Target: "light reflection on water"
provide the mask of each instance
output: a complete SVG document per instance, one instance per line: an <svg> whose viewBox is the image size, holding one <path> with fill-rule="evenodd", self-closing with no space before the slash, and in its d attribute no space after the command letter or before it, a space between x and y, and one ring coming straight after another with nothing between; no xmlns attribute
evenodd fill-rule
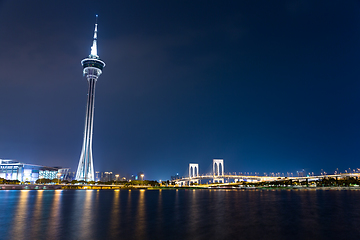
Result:
<svg viewBox="0 0 360 240"><path fill-rule="evenodd" d="M110 225L109 232L110 232L112 237L114 238L119 234L118 231L118 225L121 224L120 204L120 200L119 196L120 194L120 190L115 190L114 193L113 201L112 206L112 211L110 219Z"/></svg>
<svg viewBox="0 0 360 240"><path fill-rule="evenodd" d="M126 213L126 219L131 219L132 217L132 203L131 205L132 201L131 196L132 191L130 190L128 190L127 198L127 202L126 206L127 204Z"/></svg>
<svg viewBox="0 0 360 240"><path fill-rule="evenodd" d="M13 229L10 233L11 238L16 239L14 238L25 239L26 234L26 231L25 231L28 219L27 212L27 208L29 207L28 203L29 199L28 194L29 196L29 190L20 190L20 193L17 205L17 207L14 212L14 219L12 225Z"/></svg>
<svg viewBox="0 0 360 240"><path fill-rule="evenodd" d="M139 190L139 194L137 210L136 225L136 239L147 239L146 230L146 224L147 222L146 217L145 194L145 190L141 189L143 190Z"/></svg>
<svg viewBox="0 0 360 240"><path fill-rule="evenodd" d="M92 197L94 190L85 190L85 197L84 201L82 205L82 212L78 217L78 221L82 222L81 223L79 231L81 233L80 235L80 239L91 239L92 235L92 224L93 220L92 209L93 211L92 204L93 204Z"/></svg>
<svg viewBox="0 0 360 240"><path fill-rule="evenodd" d="M37 192L35 206L34 205L33 216L32 220L38 224L34 224L34 225L30 231L31 231L31 235L38 239L41 237L40 232L41 228L41 224L42 210L43 194L44 190L38 190Z"/></svg>
<svg viewBox="0 0 360 240"><path fill-rule="evenodd" d="M164 218L164 208L162 207L163 205L163 190L160 189L158 193L158 199L156 213L156 218L154 219L156 222L156 231L159 233L158 236L161 240L163 237L161 229L163 228ZM167 210L166 208L165 211Z"/></svg>
<svg viewBox="0 0 360 240"><path fill-rule="evenodd" d="M0 239L155 239L331 239L360 238L360 204L358 200L360 196L360 191L233 191L211 190L122 190L118 191L108 190L80 190L38 191L28 190L14 191L0 191L0 205L2 209L0 213Z"/></svg>
<svg viewBox="0 0 360 240"><path fill-rule="evenodd" d="M197 199L196 195L196 191L194 188L191 193L189 190L190 197L188 205L192 207L188 209L188 218L189 218L187 222L188 222L187 227L189 236L196 236L196 234L198 231L199 221L201 221L201 219L199 219L199 212L201 207L198 203L199 199Z"/></svg>
<svg viewBox="0 0 360 240"><path fill-rule="evenodd" d="M51 240L52 236L59 236L61 233L60 225L58 224L61 218L61 204L60 204L62 192L64 190L55 190L54 193L52 202L50 210L50 215L48 221L48 226L49 224L47 238Z"/></svg>

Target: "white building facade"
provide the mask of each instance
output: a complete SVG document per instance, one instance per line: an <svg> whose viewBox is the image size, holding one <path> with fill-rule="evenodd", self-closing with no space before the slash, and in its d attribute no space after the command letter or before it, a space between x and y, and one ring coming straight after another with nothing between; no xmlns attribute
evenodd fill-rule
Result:
<svg viewBox="0 0 360 240"><path fill-rule="evenodd" d="M40 165L31 164L23 163L13 160L8 160L0 159L0 178L8 180L17 180L21 182L29 182L33 183L39 179L53 179L58 178L62 180L66 178L69 168L48 167Z"/></svg>

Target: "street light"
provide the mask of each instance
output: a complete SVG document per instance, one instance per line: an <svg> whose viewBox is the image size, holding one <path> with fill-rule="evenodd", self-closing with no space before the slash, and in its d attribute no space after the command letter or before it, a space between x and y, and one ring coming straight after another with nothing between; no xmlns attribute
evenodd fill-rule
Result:
<svg viewBox="0 0 360 240"><path fill-rule="evenodd" d="M142 184L143 184L144 178L144 174L142 174L140 175L142 180Z"/></svg>
<svg viewBox="0 0 360 240"><path fill-rule="evenodd" d="M60 182L60 178L62 174L59 172L57 173L58 181L58 185Z"/></svg>

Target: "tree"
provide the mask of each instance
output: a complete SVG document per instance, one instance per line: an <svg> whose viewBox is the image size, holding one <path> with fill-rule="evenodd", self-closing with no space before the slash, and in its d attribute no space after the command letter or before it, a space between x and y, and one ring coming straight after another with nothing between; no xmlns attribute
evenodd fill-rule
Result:
<svg viewBox="0 0 360 240"><path fill-rule="evenodd" d="M67 180L62 180L61 183L64 184L69 184L69 181Z"/></svg>
<svg viewBox="0 0 360 240"><path fill-rule="evenodd" d="M71 183L72 184L76 184L80 182L76 180L72 180Z"/></svg>
<svg viewBox="0 0 360 240"><path fill-rule="evenodd" d="M51 183L52 180L50 179L42 178L44 179L40 179L36 180L36 183L39 184L46 184Z"/></svg>
<svg viewBox="0 0 360 240"><path fill-rule="evenodd" d="M59 179L55 178L50 181L53 183L59 183Z"/></svg>

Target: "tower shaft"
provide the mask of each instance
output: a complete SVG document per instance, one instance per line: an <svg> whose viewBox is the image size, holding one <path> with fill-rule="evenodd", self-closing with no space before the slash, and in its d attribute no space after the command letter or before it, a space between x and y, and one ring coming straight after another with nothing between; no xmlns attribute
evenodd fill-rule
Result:
<svg viewBox="0 0 360 240"><path fill-rule="evenodd" d="M88 88L87 106L86 111L85 124L83 144L76 176L76 180L94 181L94 169L93 164L92 147L93 125L94 113L95 91L96 83L97 79L90 77L88 80L89 87Z"/></svg>

